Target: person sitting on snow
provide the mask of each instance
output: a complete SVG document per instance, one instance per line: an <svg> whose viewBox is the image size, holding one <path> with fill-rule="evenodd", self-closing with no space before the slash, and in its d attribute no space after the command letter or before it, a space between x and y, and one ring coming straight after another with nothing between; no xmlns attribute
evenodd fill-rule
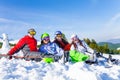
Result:
<svg viewBox="0 0 120 80"><path fill-rule="evenodd" d="M28 30L28 35L26 35L22 38L21 38L17 44L6 54L10 57L9 58L14 54L20 51L20 49L23 53L25 59L28 59L29 56L34 57L40 57L41 56L37 49L37 42L35 38L34 37L36 33L36 31L32 28ZM36 60L38 60L37 58Z"/></svg>
<svg viewBox="0 0 120 80"><path fill-rule="evenodd" d="M39 52L45 55L45 56L50 55L54 55L52 56L56 59L54 60L57 61L61 58L62 58L64 51L60 48L59 47L56 43L52 42L50 42L50 37L48 33L45 33L41 35L41 44L39 48Z"/></svg>
<svg viewBox="0 0 120 80"><path fill-rule="evenodd" d="M73 34L71 37L71 39L72 43L70 44L72 44L70 49L72 50L76 50L81 53L83 53L89 56L89 60L93 62L97 61L96 60L96 55L94 54L94 50L89 47L84 41L79 39L77 35Z"/></svg>
<svg viewBox="0 0 120 80"><path fill-rule="evenodd" d="M55 42L59 47L63 49L65 54L64 53L65 58L63 59L67 59L65 61L67 62L69 58L69 54L70 46L71 46L66 39L63 38L63 34L65 38L65 35L60 31L56 31L55 34L55 38L53 42Z"/></svg>

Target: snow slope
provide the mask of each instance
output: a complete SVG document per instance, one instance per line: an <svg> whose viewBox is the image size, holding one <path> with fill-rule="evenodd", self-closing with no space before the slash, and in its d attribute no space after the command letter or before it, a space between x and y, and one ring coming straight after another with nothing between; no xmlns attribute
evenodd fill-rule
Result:
<svg viewBox="0 0 120 80"><path fill-rule="evenodd" d="M67 63L64 65L57 62L49 64L45 63L41 61L41 62L28 61L22 60L17 60L15 59L9 60L5 58L2 58L0 61L0 80L120 80L120 66L118 66L114 65L114 66L110 68L106 68L102 65L90 65L83 63L85 62L73 63Z"/></svg>
<svg viewBox="0 0 120 80"><path fill-rule="evenodd" d="M10 60L5 58L1 58L0 61L0 80L120 80L120 65L113 65L113 67L107 68L106 69L103 62L102 64L102 62L97 65L96 64L92 65L89 65L83 62L73 63L69 62L65 64L66 65L56 62L49 64L42 61L41 62L27 61L19 59L12 59ZM3 46L5 50L4 51L2 47L1 53L5 53L4 52L9 46L7 45L5 46ZM112 57L115 58L120 59L120 55L116 55ZM104 59L100 58L99 61L104 61ZM5 44L7 44L6 42ZM19 53L21 53L20 51ZM108 56L107 54L106 56Z"/></svg>

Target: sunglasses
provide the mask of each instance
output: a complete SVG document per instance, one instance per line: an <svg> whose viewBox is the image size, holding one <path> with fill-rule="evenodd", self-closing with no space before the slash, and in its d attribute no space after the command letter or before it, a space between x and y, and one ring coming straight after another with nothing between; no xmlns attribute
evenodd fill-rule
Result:
<svg viewBox="0 0 120 80"><path fill-rule="evenodd" d="M37 33L34 31L30 31L29 34L31 35L35 35Z"/></svg>
<svg viewBox="0 0 120 80"><path fill-rule="evenodd" d="M49 37L45 37L44 39L43 37L43 40L48 41L51 39Z"/></svg>

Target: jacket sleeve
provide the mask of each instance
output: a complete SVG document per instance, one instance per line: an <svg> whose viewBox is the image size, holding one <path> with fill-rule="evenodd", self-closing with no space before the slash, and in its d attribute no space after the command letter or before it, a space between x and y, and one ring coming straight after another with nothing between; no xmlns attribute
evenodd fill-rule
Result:
<svg viewBox="0 0 120 80"><path fill-rule="evenodd" d="M71 46L71 44L67 44L64 48L65 51L69 51Z"/></svg>
<svg viewBox="0 0 120 80"><path fill-rule="evenodd" d="M40 46L38 51L42 53L47 53L45 49L44 45L42 45Z"/></svg>
<svg viewBox="0 0 120 80"><path fill-rule="evenodd" d="M12 55L19 51L20 49L21 51L21 48L25 45L25 41L23 37L22 39L20 39L18 43L8 52L8 55Z"/></svg>
<svg viewBox="0 0 120 80"><path fill-rule="evenodd" d="M75 49L74 45L71 45L70 50L75 50Z"/></svg>
<svg viewBox="0 0 120 80"><path fill-rule="evenodd" d="M55 55L62 56L64 54L64 50L61 48L55 43L54 42L57 52L57 54Z"/></svg>
<svg viewBox="0 0 120 80"><path fill-rule="evenodd" d="M86 48L88 52L93 53L94 53L94 50L87 45L83 40L82 43L84 47L85 45L85 49Z"/></svg>

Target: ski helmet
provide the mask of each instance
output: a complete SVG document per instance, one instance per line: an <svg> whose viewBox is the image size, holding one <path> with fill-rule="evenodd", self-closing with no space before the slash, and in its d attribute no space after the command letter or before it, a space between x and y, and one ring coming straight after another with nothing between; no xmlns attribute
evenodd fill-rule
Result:
<svg viewBox="0 0 120 80"><path fill-rule="evenodd" d="M41 39L42 41L45 37L49 37L49 34L47 33L45 33L41 35Z"/></svg>
<svg viewBox="0 0 120 80"><path fill-rule="evenodd" d="M36 32L35 29L32 28L28 30L28 33L32 31Z"/></svg>
<svg viewBox="0 0 120 80"><path fill-rule="evenodd" d="M61 36L62 34L62 32L60 31L56 31L55 34L56 35L60 34Z"/></svg>
<svg viewBox="0 0 120 80"><path fill-rule="evenodd" d="M74 33L71 37L71 39L73 38L77 38L79 37L75 34Z"/></svg>
<svg viewBox="0 0 120 80"><path fill-rule="evenodd" d="M36 33L36 31L32 28L28 30L28 33L32 35L35 35Z"/></svg>

